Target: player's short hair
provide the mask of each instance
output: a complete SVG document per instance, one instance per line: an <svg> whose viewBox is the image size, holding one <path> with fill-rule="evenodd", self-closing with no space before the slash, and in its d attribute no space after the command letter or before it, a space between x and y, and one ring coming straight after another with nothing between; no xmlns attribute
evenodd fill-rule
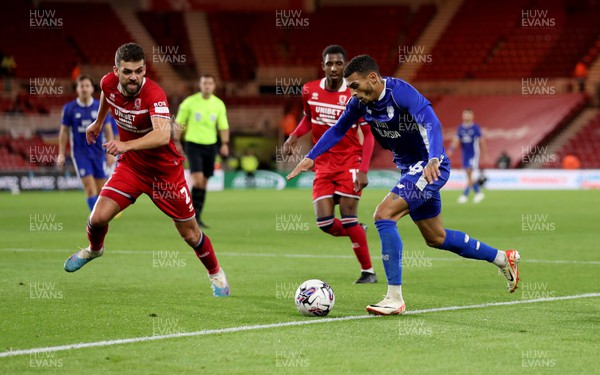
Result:
<svg viewBox="0 0 600 375"><path fill-rule="evenodd" d="M139 45L135 43L127 43L120 46L117 50L115 56L115 66L119 66L121 61L130 62L135 61L135 62L143 60L145 63L145 54L143 48Z"/></svg>
<svg viewBox="0 0 600 375"><path fill-rule="evenodd" d="M330 45L325 48L322 53L322 57L324 61L327 54L340 54L343 56L343 60L346 61L346 51L342 46L333 44L335 45Z"/></svg>
<svg viewBox="0 0 600 375"><path fill-rule="evenodd" d="M76 84L78 84L85 80L89 80L91 85L94 86L94 82L91 76L90 76L86 74L82 74L78 76L76 80Z"/></svg>
<svg viewBox="0 0 600 375"><path fill-rule="evenodd" d="M357 73L365 75L371 73L369 72L374 72L380 75L379 69L377 63L373 58L368 55L358 55L350 60L344 69L343 75L344 79L356 72Z"/></svg>
<svg viewBox="0 0 600 375"><path fill-rule="evenodd" d="M209 78L214 79L212 80L216 82L216 77L214 75L210 74L203 74L199 77L201 78L199 79L206 78L204 79Z"/></svg>

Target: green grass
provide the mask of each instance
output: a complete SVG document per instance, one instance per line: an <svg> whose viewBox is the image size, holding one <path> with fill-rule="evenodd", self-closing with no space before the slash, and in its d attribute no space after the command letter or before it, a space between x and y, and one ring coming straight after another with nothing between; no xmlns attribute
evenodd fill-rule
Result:
<svg viewBox="0 0 600 375"><path fill-rule="evenodd" d="M172 223L145 196L110 225L105 255L72 275L62 271L63 261L78 247L86 246L86 206L82 192L0 194L0 296L0 352L98 341L274 323L321 320L298 315L291 296L302 281L318 277L333 285L337 302L329 317L365 316L365 305L379 301L387 291L376 230L369 223L368 238L380 283L375 285L352 285L360 270L347 239L325 236L315 226L309 190L292 191L229 191L209 194L205 217L212 229L207 230L230 281L233 296L221 300L213 297L202 265L177 234ZM468 373L594 373L600 365L597 354L600 319L600 297L425 313L396 317L361 319L186 337L0 358L0 373L188 374L193 373L261 374L298 373L409 373L413 374ZM505 292L505 282L491 264L461 259L450 253L428 248L407 216L398 225L404 244L405 256L420 258L404 271L404 294L409 311L600 292L600 255L597 247L599 191L489 192L482 204L457 205L458 192L444 192L444 224L500 248L518 248L521 252L522 285L513 295ZM365 190L358 217L368 224L374 208L387 192L383 190ZM291 215L310 228L306 231L277 231L276 219ZM524 216L538 218L538 232L523 230ZM42 217L40 232L32 220ZM305 254L313 257L298 257L287 254Z"/></svg>

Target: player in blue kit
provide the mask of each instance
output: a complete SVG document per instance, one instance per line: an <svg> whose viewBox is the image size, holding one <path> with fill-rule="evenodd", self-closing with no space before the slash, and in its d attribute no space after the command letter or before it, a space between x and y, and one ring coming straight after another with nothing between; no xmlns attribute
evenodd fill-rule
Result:
<svg viewBox="0 0 600 375"><path fill-rule="evenodd" d="M382 258L388 282L388 291L383 300L366 308L369 313L384 315L402 314L406 308L402 293L402 241L396 226L398 220L408 213L419 229L428 246L453 252L463 257L491 262L498 266L508 281L508 292L515 292L519 280L518 271L519 253L515 250L501 251L475 239L462 232L443 228L442 224L440 190L447 181L450 173L450 162L444 151L442 127L428 100L404 80L381 76L376 61L368 55L361 55L352 59L345 68L343 74L352 96L340 118L320 139L314 147L286 178L291 179L303 171L309 170L314 164L314 159L336 144L360 117L371 125L373 135L382 147L392 151L395 163L401 172L401 179L376 208L374 218L382 246Z"/></svg>
<svg viewBox="0 0 600 375"><path fill-rule="evenodd" d="M470 190L472 188L475 194L472 202L477 203L484 199L484 194L480 191L480 187L477 181L473 179L473 172L479 169L480 155L487 157L487 148L480 126L474 122L474 112L470 109L464 109L462 115L463 122L459 127L455 136L448 150L447 154L449 157L460 142L461 147L462 157L462 167L465 171L467 178L467 186L458 200L459 203L467 203Z"/></svg>
<svg viewBox="0 0 600 375"><path fill-rule="evenodd" d="M88 145L86 138L86 128L98 117L99 101L93 98L94 87L91 77L82 74L77 80L76 90L78 98L64 105L59 136L59 149L57 159L57 167L62 170L65 160L65 151L68 139L71 146L71 154L76 172L81 180L87 197L87 202L90 212L93 208L99 193L107 178L105 167L113 165L116 159L111 155L107 156L101 144L114 139L113 126L114 120L108 115L105 124L111 125L105 127L102 136L104 141Z"/></svg>

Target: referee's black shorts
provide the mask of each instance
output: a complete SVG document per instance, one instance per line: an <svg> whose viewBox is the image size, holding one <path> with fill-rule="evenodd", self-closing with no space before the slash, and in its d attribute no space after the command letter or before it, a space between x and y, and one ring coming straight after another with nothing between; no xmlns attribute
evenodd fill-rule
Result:
<svg viewBox="0 0 600 375"><path fill-rule="evenodd" d="M218 150L217 148L217 144L208 145L204 145L191 142L186 142L185 147L191 173L202 172L206 178L213 176L216 155Z"/></svg>

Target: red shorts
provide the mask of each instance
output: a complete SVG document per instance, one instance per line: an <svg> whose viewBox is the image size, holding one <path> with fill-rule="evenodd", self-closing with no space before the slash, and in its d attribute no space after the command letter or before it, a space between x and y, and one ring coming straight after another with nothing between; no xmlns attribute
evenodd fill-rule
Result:
<svg viewBox="0 0 600 375"><path fill-rule="evenodd" d="M183 167L181 165L175 166L164 174L148 175L141 173L135 171L124 163L120 161L112 175L101 190L100 195L111 199L117 202L122 211L131 204L143 193L147 194L156 206L175 221L187 221L195 218L195 213L188 186L185 179Z"/></svg>
<svg viewBox="0 0 600 375"><path fill-rule="evenodd" d="M358 192L354 191L354 182L359 168L350 168L343 171L327 172L322 173L317 170L313 184L313 202L327 198L332 198L336 195L341 196L359 199L363 191Z"/></svg>

